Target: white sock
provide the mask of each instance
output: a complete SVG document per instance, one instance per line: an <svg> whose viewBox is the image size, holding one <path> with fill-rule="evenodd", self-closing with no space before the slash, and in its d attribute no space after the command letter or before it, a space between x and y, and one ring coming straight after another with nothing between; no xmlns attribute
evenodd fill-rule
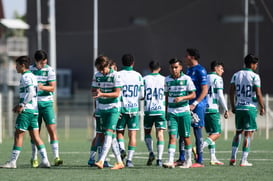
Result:
<svg viewBox="0 0 273 181"><path fill-rule="evenodd" d="M173 148L169 148L168 151L168 161L169 163L173 163L174 161L175 149Z"/></svg>
<svg viewBox="0 0 273 181"><path fill-rule="evenodd" d="M215 142L214 142L210 145L214 145L211 147L209 147L209 149L211 160L217 160L215 153L216 153L215 144Z"/></svg>
<svg viewBox="0 0 273 181"><path fill-rule="evenodd" d="M158 152L157 156L159 160L162 160L162 158L164 150L164 145L160 144L158 144L157 147Z"/></svg>
<svg viewBox="0 0 273 181"><path fill-rule="evenodd" d="M238 151L238 147L232 147L232 152L231 159L232 159L236 160L236 156Z"/></svg>
<svg viewBox="0 0 273 181"><path fill-rule="evenodd" d="M95 160L96 151L90 151L90 159Z"/></svg>
<svg viewBox="0 0 273 181"><path fill-rule="evenodd" d="M112 141L112 150L118 163L121 163L122 161L120 154L119 146L116 138L113 138Z"/></svg>
<svg viewBox="0 0 273 181"><path fill-rule="evenodd" d="M17 150L12 150L11 157L10 161L13 162L17 163L16 162L19 156L21 151Z"/></svg>
<svg viewBox="0 0 273 181"><path fill-rule="evenodd" d="M97 149L98 155L98 159L101 157L102 153L102 146L98 146Z"/></svg>
<svg viewBox="0 0 273 181"><path fill-rule="evenodd" d="M135 150L128 150L128 156L127 160L132 161L132 160Z"/></svg>
<svg viewBox="0 0 273 181"><path fill-rule="evenodd" d="M55 159L56 158L58 157L59 159L59 146L58 141L55 141L52 143L51 144L52 151Z"/></svg>
<svg viewBox="0 0 273 181"><path fill-rule="evenodd" d="M42 162L44 162L44 163L48 162L48 160L47 153L45 148L41 148L39 151L41 158Z"/></svg>
<svg viewBox="0 0 273 181"><path fill-rule="evenodd" d="M118 143L121 150L125 150L125 145L124 141L119 141Z"/></svg>
<svg viewBox="0 0 273 181"><path fill-rule="evenodd" d="M188 149L185 149L185 159L187 162L191 161L192 149L192 148Z"/></svg>
<svg viewBox="0 0 273 181"><path fill-rule="evenodd" d="M100 160L103 162L104 162L111 146L112 140L112 135L105 135L104 142L101 155L99 159Z"/></svg>
<svg viewBox="0 0 273 181"><path fill-rule="evenodd" d="M248 155L249 152L247 152L243 151L242 156L242 161L247 161Z"/></svg>
<svg viewBox="0 0 273 181"><path fill-rule="evenodd" d="M37 159L38 150L35 144L33 143L31 143L32 154L32 158L30 159L34 160L38 160Z"/></svg>

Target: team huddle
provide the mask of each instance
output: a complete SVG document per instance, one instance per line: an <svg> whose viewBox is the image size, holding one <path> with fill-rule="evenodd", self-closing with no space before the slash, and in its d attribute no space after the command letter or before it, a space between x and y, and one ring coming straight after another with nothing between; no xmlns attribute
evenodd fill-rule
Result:
<svg viewBox="0 0 273 181"><path fill-rule="evenodd" d="M133 69L135 61L131 54L122 55L122 69L118 71L115 63L106 56L99 56L95 61L96 72L93 78L91 92L95 102L96 134L91 144L88 165L100 168L109 167L114 170L126 167L134 167L133 159L137 144L136 134L139 129L139 116L140 100L144 100L144 120L145 142L149 153L147 163L149 167L156 158L156 166L167 168L189 168L204 167L203 156L203 150L208 147L210 155L210 165L224 165L216 157L215 143L221 134L221 127L219 105L224 111L224 117L229 118L228 106L223 94L223 82L222 75L224 71L223 63L215 61L211 62L211 70L208 74L206 69L199 64L200 55L198 50L194 48L187 48L184 60L187 67L186 73L183 72L182 60L175 58L169 60L170 75L164 76L160 74L161 68L159 63L153 60L149 64L150 73L144 77ZM12 110L18 114L16 121L15 138L10 160L0 166L2 168L17 168L16 163L21 151L24 133L28 130L31 136L32 150L31 167L47 168L51 166L47 156L45 146L39 135L40 128L43 119L49 134L54 159L52 163L56 166L64 164L59 155L59 146L56 131L56 123L53 108L53 94L56 84L56 76L54 71L47 63L47 55L44 51L40 50L35 53L35 64L30 66L30 58L26 56L18 57L16 61L16 68L18 73L22 74L20 82L20 103ZM250 143L253 132L257 129L256 120L257 109L259 103L261 116L265 113L261 89L261 83L259 75L255 73L258 63L258 58L250 54L244 58L245 67L232 76L229 94L231 110L235 115L236 134L233 138L230 165L235 165L238 148L243 134L242 155L239 166L253 166L247 160L250 147ZM169 137L168 144L168 156L167 161L163 163L163 155L165 142L164 137L164 130L168 130ZM115 165L110 165L106 158L111 147L116 160ZM154 125L157 142L157 153L155 154L151 132ZM126 127L128 131L128 146L126 151L124 135ZM178 138L179 158L174 160ZM191 129L195 138L195 146L190 142ZM203 127L209 135L203 140L202 131ZM37 156L38 151L41 157L40 165Z"/></svg>
<svg viewBox="0 0 273 181"><path fill-rule="evenodd" d="M95 118L96 116L97 133L91 144L90 153L90 157L88 161L88 166L96 166L101 169L105 167L111 167L111 169L121 169L125 167L134 167L133 161L133 157L136 147L136 131L139 130L139 104L140 100L144 100L144 118L145 142L149 153L147 165L151 165L156 158L156 165L165 168L173 168L176 166L182 168L189 168L204 167L203 158L203 149L208 147L210 154L210 165L224 165L216 158L215 151L215 142L220 136L221 130L219 106L221 105L224 111L224 117L228 118L229 116L227 104L223 94L223 82L222 75L224 71L224 67L223 63L215 61L211 62L211 72L207 73L205 69L198 62L200 57L199 50L192 48L186 49L185 62L187 69L186 74L183 73L182 61L176 58L169 60L170 75L165 77L160 74L161 67L158 62L152 60L149 64L149 68L151 73L143 77L137 72L133 70L134 64L134 57L130 54L123 55L122 60L122 69L118 72L114 63L105 56L99 56L94 63L98 71L94 76L92 82L92 95L96 103ZM258 58L251 54L245 57L245 68L235 73L232 78L230 92L230 100L232 112L235 113L236 131L232 144L232 152L230 161L230 165L235 165L238 148L242 133L244 136L242 149L243 151L239 166L253 166L247 161L252 133L257 129L256 120L257 104L259 104L261 109L259 114L264 115L264 107L260 85L260 76L254 72L257 68ZM168 159L164 164L162 159L164 148L164 139L163 132L167 129L169 134L168 151ZM112 166L106 161L106 157L111 147L116 159L116 163ZM154 152L151 131L155 125L157 142L157 156ZM127 152L126 152L124 140L124 131L127 126L129 139ZM179 138L179 158L175 161L175 155L177 138ZM190 139L191 131L192 126L195 139L195 145L193 147ZM205 127L208 136L204 141L202 135L202 128ZM194 156L195 163L192 163L192 152ZM98 157L97 162L95 157L98 151Z"/></svg>

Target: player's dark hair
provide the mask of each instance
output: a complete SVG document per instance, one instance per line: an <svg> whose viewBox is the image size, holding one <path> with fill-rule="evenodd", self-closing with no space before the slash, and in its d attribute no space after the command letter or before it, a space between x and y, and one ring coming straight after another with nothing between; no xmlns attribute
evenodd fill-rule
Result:
<svg viewBox="0 0 273 181"><path fill-rule="evenodd" d="M134 56L130 54L124 54L122 57L122 65L125 66L132 66L134 62Z"/></svg>
<svg viewBox="0 0 273 181"><path fill-rule="evenodd" d="M21 65L26 65L24 66L28 69L30 65L31 61L31 59L27 56L21 56L16 59L16 63L20 64Z"/></svg>
<svg viewBox="0 0 273 181"><path fill-rule="evenodd" d="M212 61L210 65L211 71L215 71L215 67L222 65L220 66L224 67L224 66L223 62L216 61Z"/></svg>
<svg viewBox="0 0 273 181"><path fill-rule="evenodd" d="M161 67L160 66L159 62L152 60L151 62L150 60L149 67L152 71L157 70Z"/></svg>
<svg viewBox="0 0 273 181"><path fill-rule="evenodd" d="M37 50L34 55L35 60L38 61L44 60L48 58L46 57L48 57L47 52L46 52L43 50Z"/></svg>
<svg viewBox="0 0 273 181"><path fill-rule="evenodd" d="M102 55L98 57L97 58L95 61L95 66L99 71L104 69L106 67L110 65L110 63L108 57Z"/></svg>
<svg viewBox="0 0 273 181"><path fill-rule="evenodd" d="M192 56L197 60L201 59L200 58L200 54L198 49L194 48L187 48L186 51L190 56Z"/></svg>
<svg viewBox="0 0 273 181"><path fill-rule="evenodd" d="M258 63L259 59L255 56L252 54L248 54L244 59L245 66L249 68L251 64L255 64Z"/></svg>
<svg viewBox="0 0 273 181"><path fill-rule="evenodd" d="M182 60L175 58L173 58L169 60L169 64L172 65L170 64L180 63L178 64L182 66Z"/></svg>

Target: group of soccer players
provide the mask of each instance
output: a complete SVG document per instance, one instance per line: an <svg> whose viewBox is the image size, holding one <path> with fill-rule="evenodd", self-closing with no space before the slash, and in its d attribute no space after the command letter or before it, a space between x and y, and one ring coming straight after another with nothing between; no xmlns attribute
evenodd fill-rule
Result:
<svg viewBox="0 0 273 181"><path fill-rule="evenodd" d="M26 131L29 131L31 137L32 153L30 162L32 167L49 168L51 164L48 160L46 149L44 144L39 135L39 134L43 119L50 137L50 142L54 158L53 165L58 166L63 164L63 160L60 159L59 152L59 145L56 130L56 123L53 105L53 94L56 84L56 75L54 69L47 64L47 53L42 50L37 50L34 55L35 63L31 66L31 58L27 56L21 56L16 59L16 71L21 74L19 89L19 98L20 96L19 104L14 107L13 111L18 114L16 121L14 139L14 143L10 159L4 164L0 166L0 168L16 168L17 164L16 163L22 149L23 143L23 138ZM41 162L39 163L37 156L38 151L41 157Z"/></svg>
<svg viewBox="0 0 273 181"><path fill-rule="evenodd" d="M156 165L165 168L173 168L177 166L181 168L187 168L204 167L203 158L203 148L209 147L211 165L224 165L216 158L215 151L215 141L220 137L221 131L219 105L223 107L225 119L229 117L227 104L223 94L223 82L222 75L224 71L224 66L222 62L215 61L211 62L211 72L207 73L204 67L199 64L200 55L198 49L192 48L186 49L184 60L187 67L186 75L183 71L182 60L174 58L169 61L170 75L165 77L160 74L161 67L158 62L152 60L149 64L150 73L143 77L133 69L135 63L134 58L131 54L125 54L122 58L122 69L117 72L116 65L112 66L111 60L105 56L99 56L94 63L98 71L94 76L92 82L92 95L96 102L96 128L97 134L92 143L90 150L90 157L88 161L88 166L97 166L98 168L111 167L111 169L121 169L125 167L134 167L133 161L133 157L136 147L136 131L139 130L139 106L140 100L144 100L144 118L145 142L149 153L147 165L151 165L156 158ZM232 111L235 115L236 131L232 144L232 155L230 161L230 165L236 165L236 156L241 137L244 134L242 158L240 162L240 166L253 166L247 161L252 133L257 129L256 120L257 104L261 105L260 115L264 115L264 106L262 98L260 79L259 75L255 73L258 63L258 58L251 54L244 58L245 68L235 73L232 78L230 92L230 100ZM162 160L164 148L164 130L168 128L169 133L168 152L168 159L164 164ZM116 162L113 167L106 161L106 157L111 147L116 158ZM157 156L154 152L151 131L155 125L157 142ZM128 150L125 149L124 136L124 131L127 126L129 136ZM179 136L179 156L178 160L174 161L177 139ZM193 148L190 138L192 126L195 139L195 145ZM205 127L208 136L204 141L202 135L202 128ZM195 163L192 163L192 151L194 156ZM98 160L94 157L98 151ZM127 157L126 162L123 160Z"/></svg>
<svg viewBox="0 0 273 181"><path fill-rule="evenodd" d="M220 137L221 131L219 105L223 107L225 119L229 117L227 104L223 95L223 82L222 75L224 71L223 63L215 61L211 62L211 72L207 73L204 67L199 64L200 55L198 50L194 48L188 48L185 52L184 60L187 67L186 73L183 72L182 60L175 58L169 60L170 75L165 77L160 74L161 68L158 62L152 60L149 64L150 73L143 77L133 69L135 61L131 54L122 55L122 69L118 72L115 63L106 56L99 56L95 61L96 72L93 78L91 92L95 101L96 135L92 141L88 166L95 166L101 169L105 167L111 167L111 169L121 169L125 167L134 167L133 158L137 144L136 134L139 129L139 114L140 100L144 100L144 119L145 141L149 154L147 162L148 167L156 158L156 165L165 168L172 168L176 166L182 168L189 168L204 167L203 158L203 149L208 146L210 153L210 165L224 165L215 156L215 141ZM30 59L27 55L16 58L16 71L22 75L20 81L20 103L14 107L13 111L18 114L16 121L15 138L10 160L0 166L2 168L17 168L16 163L22 149L24 132L29 131L31 138L32 148L31 167L49 168L50 164L44 144L39 135L42 122L44 119L50 138L50 142L54 158L53 165L58 166L64 163L60 160L58 138L56 132L56 123L53 106L53 94L56 84L56 73L47 63L47 53L42 50L37 50L34 55L35 65L30 65ZM257 129L256 121L257 105L260 105L260 116L265 113L261 89L260 77L255 71L258 64L258 58L250 54L244 58L245 68L232 75L230 90L230 97L231 111L235 114L236 132L232 144L232 150L230 165L235 165L238 148L243 134L243 151L240 166L252 166L247 159L250 148L250 143L253 132ZM163 163L164 141L164 132L167 128L169 135L167 161ZM105 160L111 147L117 162L112 166ZM157 156L154 152L151 131L155 125L157 142ZM176 142L179 137L179 159L174 161ZM126 151L124 135L127 126L129 142ZM191 126L195 137L195 147L190 141ZM204 126L209 136L203 141L202 130ZM37 156L38 150L41 157L40 165ZM194 156L195 163L192 163L192 151ZM96 159L96 152L99 157ZM125 157L126 161L124 166Z"/></svg>

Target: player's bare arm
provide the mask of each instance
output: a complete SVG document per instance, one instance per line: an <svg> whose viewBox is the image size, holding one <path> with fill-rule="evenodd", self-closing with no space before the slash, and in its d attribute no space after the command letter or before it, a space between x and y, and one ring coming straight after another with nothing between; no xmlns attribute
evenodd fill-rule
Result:
<svg viewBox="0 0 273 181"><path fill-rule="evenodd" d="M258 102L260 106L260 114L261 116L264 115L265 111L263 100L262 93L260 87L256 87L256 94L258 101Z"/></svg>
<svg viewBox="0 0 273 181"><path fill-rule="evenodd" d="M40 83L38 85L39 90L41 90L49 92L54 92L56 85L56 81L52 81L48 83L50 84L46 86Z"/></svg>
<svg viewBox="0 0 273 181"><path fill-rule="evenodd" d="M97 95L93 96L93 98L102 97L114 98L119 97L120 93L120 88L115 88L114 92L104 93L99 90L101 89L96 89L96 94Z"/></svg>
<svg viewBox="0 0 273 181"><path fill-rule="evenodd" d="M231 84L229 92L229 95L231 107L232 112L235 113L235 85L233 84Z"/></svg>
<svg viewBox="0 0 273 181"><path fill-rule="evenodd" d="M206 83L205 85L201 85L201 88L202 90L199 96L194 102L194 103L190 105L190 109L193 110L194 110L198 103L202 101L206 96L208 92L208 86ZM193 104L196 102L197 102L197 104Z"/></svg>
<svg viewBox="0 0 273 181"><path fill-rule="evenodd" d="M175 103L180 102L184 100L190 100L195 98L196 97L196 93L194 92L189 93L188 95L179 97L176 97L174 100Z"/></svg>

